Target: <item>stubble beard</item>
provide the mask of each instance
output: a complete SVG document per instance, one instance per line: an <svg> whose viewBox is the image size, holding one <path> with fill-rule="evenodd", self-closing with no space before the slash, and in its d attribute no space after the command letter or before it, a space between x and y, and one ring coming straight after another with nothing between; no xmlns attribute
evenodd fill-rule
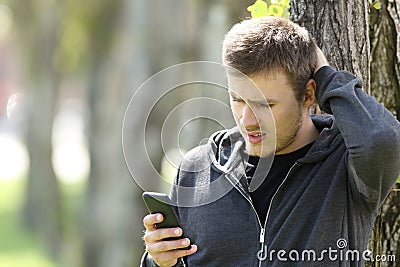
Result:
<svg viewBox="0 0 400 267"><path fill-rule="evenodd" d="M298 112L297 115L296 119L294 120L289 128L288 132L286 134L284 133L277 134L277 138L275 154L277 154L292 144L296 139L296 137L298 133L302 126L303 120L301 112Z"/></svg>
<svg viewBox="0 0 400 267"><path fill-rule="evenodd" d="M292 121L290 126L288 127L288 131L285 133L281 133L275 132L276 136L276 143L275 154L277 154L292 144L295 140L299 131L301 128L303 123L303 119L300 105L296 114L296 120ZM248 149L252 146L246 138L245 131L242 127L242 135L245 140L246 144L246 151L250 156L266 157L270 155L273 151L267 152L263 151L262 146L266 146L269 145L265 143L261 145L261 148L255 149ZM237 125L239 125L238 123L237 121Z"/></svg>

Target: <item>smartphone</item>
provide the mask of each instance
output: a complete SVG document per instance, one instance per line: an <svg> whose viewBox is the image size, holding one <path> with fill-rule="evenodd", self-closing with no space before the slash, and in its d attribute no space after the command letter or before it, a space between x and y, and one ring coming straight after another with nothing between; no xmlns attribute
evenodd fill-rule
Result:
<svg viewBox="0 0 400 267"><path fill-rule="evenodd" d="M145 192L141 195L148 210L152 214L157 213L161 213L165 219L161 222L156 224L156 228L171 228L180 227L178 217L174 209L171 204L171 202L169 198L166 194L154 192ZM175 240L185 238L184 234L180 235L182 236L176 237L171 237L163 240ZM192 245L188 245L190 246L180 249L190 249Z"/></svg>

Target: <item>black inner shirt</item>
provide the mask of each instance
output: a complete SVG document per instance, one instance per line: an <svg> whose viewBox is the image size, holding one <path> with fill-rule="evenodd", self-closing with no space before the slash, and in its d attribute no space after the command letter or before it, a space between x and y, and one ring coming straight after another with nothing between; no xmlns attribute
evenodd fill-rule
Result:
<svg viewBox="0 0 400 267"><path fill-rule="evenodd" d="M262 225L264 225L268 208L272 197L278 188L285 178L291 168L297 160L305 156L308 151L313 143L313 142L297 150L287 154L275 155L270 169L266 177L260 186L254 191L249 193L250 195L257 213L261 221ZM256 167L259 162L260 158L256 156L249 156L248 160L249 161L245 162L246 168L246 175L249 180L253 177Z"/></svg>

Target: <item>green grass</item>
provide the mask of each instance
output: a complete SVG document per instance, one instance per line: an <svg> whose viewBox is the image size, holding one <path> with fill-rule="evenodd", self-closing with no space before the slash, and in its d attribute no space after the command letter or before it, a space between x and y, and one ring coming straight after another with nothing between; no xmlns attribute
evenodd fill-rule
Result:
<svg viewBox="0 0 400 267"><path fill-rule="evenodd" d="M63 251L63 264L60 266L67 267L72 266L76 267L82 266L82 256L83 251L82 234L80 228L85 218L82 218L85 198L85 180L80 182L72 184L61 184L63 203Z"/></svg>
<svg viewBox="0 0 400 267"><path fill-rule="evenodd" d="M22 178L18 178L13 180L0 180L0 267L55 267L56 265L49 260L40 248L33 235L23 228L20 220L21 208L24 199L23 196L23 192L25 184L25 179Z"/></svg>
<svg viewBox="0 0 400 267"><path fill-rule="evenodd" d="M14 253L0 254L0 266L5 267L51 267L55 266L54 264L47 260L41 255L37 252L33 250L29 250L31 251L17 251Z"/></svg>

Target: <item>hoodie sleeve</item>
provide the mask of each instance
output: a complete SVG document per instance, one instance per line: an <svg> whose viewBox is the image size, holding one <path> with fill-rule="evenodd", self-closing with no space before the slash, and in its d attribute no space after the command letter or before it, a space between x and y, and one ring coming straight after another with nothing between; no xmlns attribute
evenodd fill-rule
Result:
<svg viewBox="0 0 400 267"><path fill-rule="evenodd" d="M393 115L372 97L365 93L362 89L362 80L345 71L336 71L333 67L326 66L319 69L314 78L317 85L317 97L321 110L334 115L335 121L342 135L349 154L348 165L350 184L352 190L356 197L361 195L364 202L375 211L380 207L400 173L400 124Z"/></svg>
<svg viewBox="0 0 400 267"><path fill-rule="evenodd" d="M140 267L158 267L158 266L154 261L150 255L146 252L145 252L142 257Z"/></svg>
<svg viewBox="0 0 400 267"><path fill-rule="evenodd" d="M146 252L145 252L142 257L140 265L140 267L159 267L154 261L150 254L149 254ZM177 264L176 264L172 267L186 267L186 265L183 259L184 258L179 258Z"/></svg>

